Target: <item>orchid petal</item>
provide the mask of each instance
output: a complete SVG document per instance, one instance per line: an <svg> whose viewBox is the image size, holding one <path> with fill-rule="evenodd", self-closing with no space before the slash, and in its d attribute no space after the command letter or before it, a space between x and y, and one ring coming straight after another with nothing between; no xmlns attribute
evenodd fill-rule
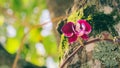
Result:
<svg viewBox="0 0 120 68"><path fill-rule="evenodd" d="M72 42L76 41L78 36L75 34L73 36L69 37L68 38L69 43L74 43Z"/></svg>
<svg viewBox="0 0 120 68"><path fill-rule="evenodd" d="M85 34L80 37L84 40L88 40L88 38L89 38L87 34Z"/></svg>
<svg viewBox="0 0 120 68"><path fill-rule="evenodd" d="M87 29L86 28L85 24L82 23L81 25L82 29L83 30Z"/></svg>
<svg viewBox="0 0 120 68"><path fill-rule="evenodd" d="M71 22L69 22L63 26L61 31L62 31L64 35L68 37L72 36L74 32L73 29L74 24Z"/></svg>
<svg viewBox="0 0 120 68"><path fill-rule="evenodd" d="M64 33L65 36L70 37L74 34L72 33L68 33L66 34Z"/></svg>
<svg viewBox="0 0 120 68"><path fill-rule="evenodd" d="M85 20L78 20L78 22L80 25L81 23L83 30L85 25L85 34L89 34L90 33L92 28L91 27L89 23ZM83 26L83 24L84 24L84 25Z"/></svg>
<svg viewBox="0 0 120 68"><path fill-rule="evenodd" d="M85 31L83 30L81 30L78 35L80 36L84 35Z"/></svg>
<svg viewBox="0 0 120 68"><path fill-rule="evenodd" d="M85 34L85 31L84 30L80 30L78 33L76 30L75 34L78 36L81 36Z"/></svg>
<svg viewBox="0 0 120 68"><path fill-rule="evenodd" d="M73 32L79 36L82 36L85 32L85 25L83 23L82 25L78 23L76 23L75 27L76 25L75 30L77 30ZM82 27L84 28L81 28Z"/></svg>

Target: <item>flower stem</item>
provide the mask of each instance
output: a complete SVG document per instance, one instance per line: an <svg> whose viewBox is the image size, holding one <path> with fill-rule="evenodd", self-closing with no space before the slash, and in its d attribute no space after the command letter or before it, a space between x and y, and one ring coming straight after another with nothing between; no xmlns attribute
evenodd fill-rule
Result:
<svg viewBox="0 0 120 68"><path fill-rule="evenodd" d="M69 57L68 55L68 58L64 61L60 67L61 68L65 67L64 66L68 61L71 57L73 57L80 49L82 51L84 45L81 39L79 37L78 40L80 44L80 45L72 54L71 53Z"/></svg>
<svg viewBox="0 0 120 68"><path fill-rule="evenodd" d="M78 40L81 46L85 46L84 45L82 41L81 38L78 38Z"/></svg>

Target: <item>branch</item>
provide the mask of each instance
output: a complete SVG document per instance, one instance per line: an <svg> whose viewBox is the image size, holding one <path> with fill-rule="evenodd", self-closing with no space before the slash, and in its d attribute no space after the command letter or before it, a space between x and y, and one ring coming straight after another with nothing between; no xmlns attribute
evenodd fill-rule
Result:
<svg viewBox="0 0 120 68"><path fill-rule="evenodd" d="M47 22L45 23L31 27L31 29L25 34L24 35L22 38L20 46L17 53L15 58L14 61L12 68L16 68L16 66L20 56L20 54L24 45L24 43L28 34L29 34L32 29L35 29L43 26L49 23L50 22Z"/></svg>
<svg viewBox="0 0 120 68"><path fill-rule="evenodd" d="M16 68L17 63L19 59L21 51L24 45L25 39L26 41L26 36L29 34L30 30L25 34L24 35L22 39L21 43L16 56L14 60L14 62L12 68Z"/></svg>
<svg viewBox="0 0 120 68"><path fill-rule="evenodd" d="M71 54L69 54L71 55L67 57L65 61L61 64L60 68L63 68L65 65L70 59L72 57L76 54L79 50L82 51L83 47L91 43L92 43L104 40L107 41L113 42L113 40L111 39L98 39L100 38L89 41L85 43L84 42L84 46L80 46Z"/></svg>

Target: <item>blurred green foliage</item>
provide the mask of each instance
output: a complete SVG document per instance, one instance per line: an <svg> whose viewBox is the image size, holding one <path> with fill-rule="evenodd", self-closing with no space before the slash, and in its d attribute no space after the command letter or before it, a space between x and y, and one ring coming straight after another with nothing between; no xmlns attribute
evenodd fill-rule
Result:
<svg viewBox="0 0 120 68"><path fill-rule="evenodd" d="M5 46L6 50L11 54L14 54L18 49L20 44L20 40L19 40L16 38L8 38Z"/></svg>
<svg viewBox="0 0 120 68"><path fill-rule="evenodd" d="M36 65L41 66L45 65L47 57L49 56L53 57L54 60L57 61L57 54L56 56L57 50L57 46L55 38L53 34L51 32L51 34L47 36L43 36L41 35L42 27L36 28L32 28L36 25L39 25L40 23L40 18L41 14L44 9L47 9L46 2L46 0L0 0L0 39L3 38L3 39L0 43L2 43L4 48L5 48L8 53L12 54L16 54L17 51L21 43L23 37L30 29L30 31L26 38L23 49L21 53L21 57L27 61L28 61ZM46 52L45 55L38 54L36 49L36 45L37 43L41 43L45 49ZM15 36L8 36L8 32L9 28L7 30L7 28L9 25L13 27L11 28L14 28L16 32ZM13 33L12 30L11 33ZM4 40L5 38L5 42Z"/></svg>

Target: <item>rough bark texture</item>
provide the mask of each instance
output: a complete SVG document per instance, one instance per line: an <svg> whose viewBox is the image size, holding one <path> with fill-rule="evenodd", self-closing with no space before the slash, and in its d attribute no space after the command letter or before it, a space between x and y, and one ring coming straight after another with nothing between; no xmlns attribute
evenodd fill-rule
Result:
<svg viewBox="0 0 120 68"><path fill-rule="evenodd" d="M77 54L76 54L65 64L64 68L108 68L103 65L103 63L102 65L100 61L93 59L92 55L95 45L95 43L91 44L90 44L82 49L82 51L78 51ZM96 10L101 11L101 8L103 12L104 10L104 13L109 13L111 10L110 9L105 7L106 6L111 6L113 8L117 8L119 11L120 1L118 0L74 0L73 6L72 7L71 10L68 11L71 13L67 13L68 15L73 12L80 9L86 5L88 6L95 5L96 9ZM51 14L52 19L53 18L57 17L62 16L66 13L61 11L63 10L62 7L65 7L66 10L68 8L71 7L70 4L73 4L70 2L69 5L68 4L66 8L66 3L69 2L68 0L65 0L65 3L62 2L62 0L48 0L49 9ZM64 57L62 61L63 61L79 46L80 46L79 42L75 42L74 44L70 45L68 53L65 53ZM53 25L53 28L56 34L56 38L58 34L59 33L57 33L55 28L56 28L57 23L53 23L54 27ZM118 68L119 68L119 66L115 67ZM60 66L62 63L61 61ZM57 20L56 22L58 22ZM65 21L64 23L66 23ZM60 40L59 38L58 40ZM113 68L115 68L114 66ZM119 30L119 27L118 28Z"/></svg>
<svg viewBox="0 0 120 68"><path fill-rule="evenodd" d="M95 43L91 44L87 45L89 46L84 47L82 51L80 51L70 59L64 67L65 68L107 68L109 67L105 67L103 64L102 65L100 61L93 59L92 54L94 52L92 52L94 49ZM90 6L94 4L95 5L97 10L100 11L100 9L104 8L103 12L104 11L107 13L111 12L109 11L111 10L103 7L106 6L111 6L112 4L112 8L118 8L119 10L118 4L119 6L120 1L118 0L97 0L99 1L95 0L74 0L74 4L71 11L74 12L72 11L78 10L86 5ZM64 61L76 48L80 45L78 43L80 42L75 42L77 43L72 44L70 47L68 54L67 53L63 60ZM119 68L119 66L116 67L117 68ZM116 68L115 67L111 67L114 68ZM99 2L102 1L104 2ZM105 2L107 3L104 3Z"/></svg>

